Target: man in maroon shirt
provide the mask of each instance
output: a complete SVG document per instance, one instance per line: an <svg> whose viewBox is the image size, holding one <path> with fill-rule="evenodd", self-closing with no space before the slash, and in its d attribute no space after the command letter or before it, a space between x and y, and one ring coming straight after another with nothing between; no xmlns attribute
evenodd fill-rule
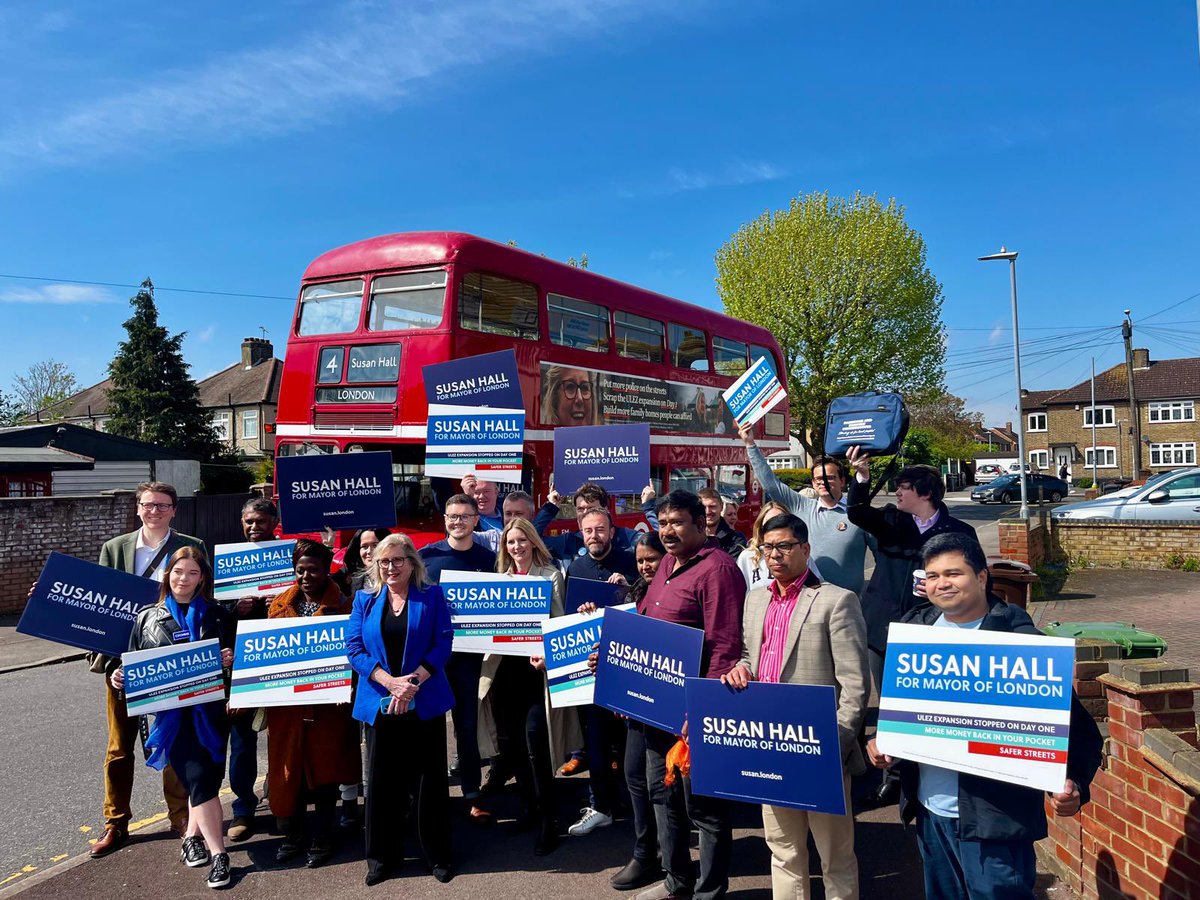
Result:
<svg viewBox="0 0 1200 900"><path fill-rule="evenodd" d="M668 553L638 607L639 614L701 629L704 637L700 676L718 679L739 663L742 650L742 618L746 584L734 560L706 535L704 505L696 494L678 489L664 496L657 505L660 537ZM692 794L690 778L679 778L671 789L664 786L667 753L676 741L675 735L644 725L646 744L647 779L652 796L666 881L638 894L636 900L666 900L693 896L699 900L710 900L726 895L732 843L731 810L729 801ZM690 828L693 823L700 831L700 879L694 878L690 855Z"/></svg>

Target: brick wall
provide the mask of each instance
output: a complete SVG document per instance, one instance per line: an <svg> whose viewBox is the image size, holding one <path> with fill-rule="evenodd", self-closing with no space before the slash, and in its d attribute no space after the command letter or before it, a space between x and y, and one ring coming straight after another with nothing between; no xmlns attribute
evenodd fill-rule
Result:
<svg viewBox="0 0 1200 900"><path fill-rule="evenodd" d="M1049 558L1049 523L1044 513L1032 512L1031 517L1027 522L1017 518L1004 518L998 521L999 537L999 554L1003 559L1017 560L1036 568Z"/></svg>
<svg viewBox="0 0 1200 900"><path fill-rule="evenodd" d="M132 490L102 496L80 497L52 497L0 499L0 603L0 615L20 613L24 608L29 586L35 581L50 551L55 550L85 559L96 560L103 543L114 536L132 531L138 524Z"/></svg>
<svg viewBox="0 0 1200 900"><path fill-rule="evenodd" d="M1091 801L1073 818L1056 817L1047 803L1049 837L1036 846L1041 861L1083 898L1119 898L1177 900L1200 897L1200 761L1193 704L1197 684L1190 683L1187 669L1158 661L1111 661L1109 673L1098 678L1107 693L1109 737L1104 765L1091 785Z"/></svg>
<svg viewBox="0 0 1200 900"><path fill-rule="evenodd" d="M1082 559L1095 566L1117 568L1152 569L1166 568L1168 558L1175 554L1185 557L1200 557L1200 524L1139 522L1135 524L1109 520L1075 520L1059 519L1051 522L1049 559L1076 561ZM1001 522L1002 553L1005 527Z"/></svg>

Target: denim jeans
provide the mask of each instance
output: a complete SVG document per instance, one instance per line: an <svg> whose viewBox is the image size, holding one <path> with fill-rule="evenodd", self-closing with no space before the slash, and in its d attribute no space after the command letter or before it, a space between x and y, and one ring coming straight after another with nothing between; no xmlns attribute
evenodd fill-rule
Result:
<svg viewBox="0 0 1200 900"><path fill-rule="evenodd" d="M1036 873L1034 848L1031 842L991 841L967 841L959 839L959 819L935 815L922 807L918 811L918 841L923 861L926 900L1032 900Z"/></svg>
<svg viewBox="0 0 1200 900"><path fill-rule="evenodd" d="M252 727L254 719L253 709L230 716L230 741L228 771L230 787L234 794L232 816L253 816L259 801L254 791L257 775L257 749L258 733Z"/></svg>
<svg viewBox="0 0 1200 900"><path fill-rule="evenodd" d="M451 656L445 669L455 701L452 714L457 756L460 769L460 780L463 796L469 799L477 798L481 783L481 762L477 740L478 694L482 660L482 654L454 652Z"/></svg>

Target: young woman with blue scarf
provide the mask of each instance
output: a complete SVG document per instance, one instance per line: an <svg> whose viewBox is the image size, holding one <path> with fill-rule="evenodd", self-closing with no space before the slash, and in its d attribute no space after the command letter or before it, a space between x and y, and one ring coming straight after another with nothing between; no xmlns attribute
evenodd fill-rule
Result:
<svg viewBox="0 0 1200 900"><path fill-rule="evenodd" d="M224 775L227 722L223 698L208 703L157 713L145 744L148 765L160 771L169 763L189 792L189 825L181 847L181 860L192 868L212 863L207 883L210 888L222 888L230 884L230 863L223 842L223 813L218 795ZM220 641L222 664L227 669L232 666L235 624L221 607L205 598L212 593L212 573L204 550L189 546L177 550L168 562L161 585L159 602L139 611L130 638L129 650L143 650L214 638ZM110 678L114 688L121 691L124 682L123 669L117 668Z"/></svg>

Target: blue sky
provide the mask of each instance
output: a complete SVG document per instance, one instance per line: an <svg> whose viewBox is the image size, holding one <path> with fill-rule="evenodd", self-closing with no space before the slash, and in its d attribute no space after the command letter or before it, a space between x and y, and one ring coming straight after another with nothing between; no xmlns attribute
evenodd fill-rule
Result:
<svg viewBox="0 0 1200 900"><path fill-rule="evenodd" d="M1196 8L1189 3L1061 2L702 2L519 0L166 4L127 0L64 3L5 0L0 18L0 274L48 277L47 282L0 278L4 387L31 363L52 355L71 364L83 385L100 380L122 334L130 289L62 284L65 279L133 284L149 274L158 285L291 298L306 263L326 249L379 233L440 228L469 231L561 258L588 252L595 271L701 304L716 306L713 253L744 221L813 189L896 197L927 242L930 268L944 285L950 385L996 423L1012 418L1008 280L1003 265L974 260L1004 244L1018 250L1023 336L1031 341L1026 387L1062 387L1084 378L1093 352L1102 368L1120 359L1117 333L1081 330L1117 325L1128 306L1136 322L1200 291L1196 251L1200 122ZM198 378L234 362L240 340L266 326L281 356L293 301L159 292L160 313L168 328L187 331L186 352ZM1151 319L1137 341L1156 357L1200 355L1200 297Z"/></svg>

